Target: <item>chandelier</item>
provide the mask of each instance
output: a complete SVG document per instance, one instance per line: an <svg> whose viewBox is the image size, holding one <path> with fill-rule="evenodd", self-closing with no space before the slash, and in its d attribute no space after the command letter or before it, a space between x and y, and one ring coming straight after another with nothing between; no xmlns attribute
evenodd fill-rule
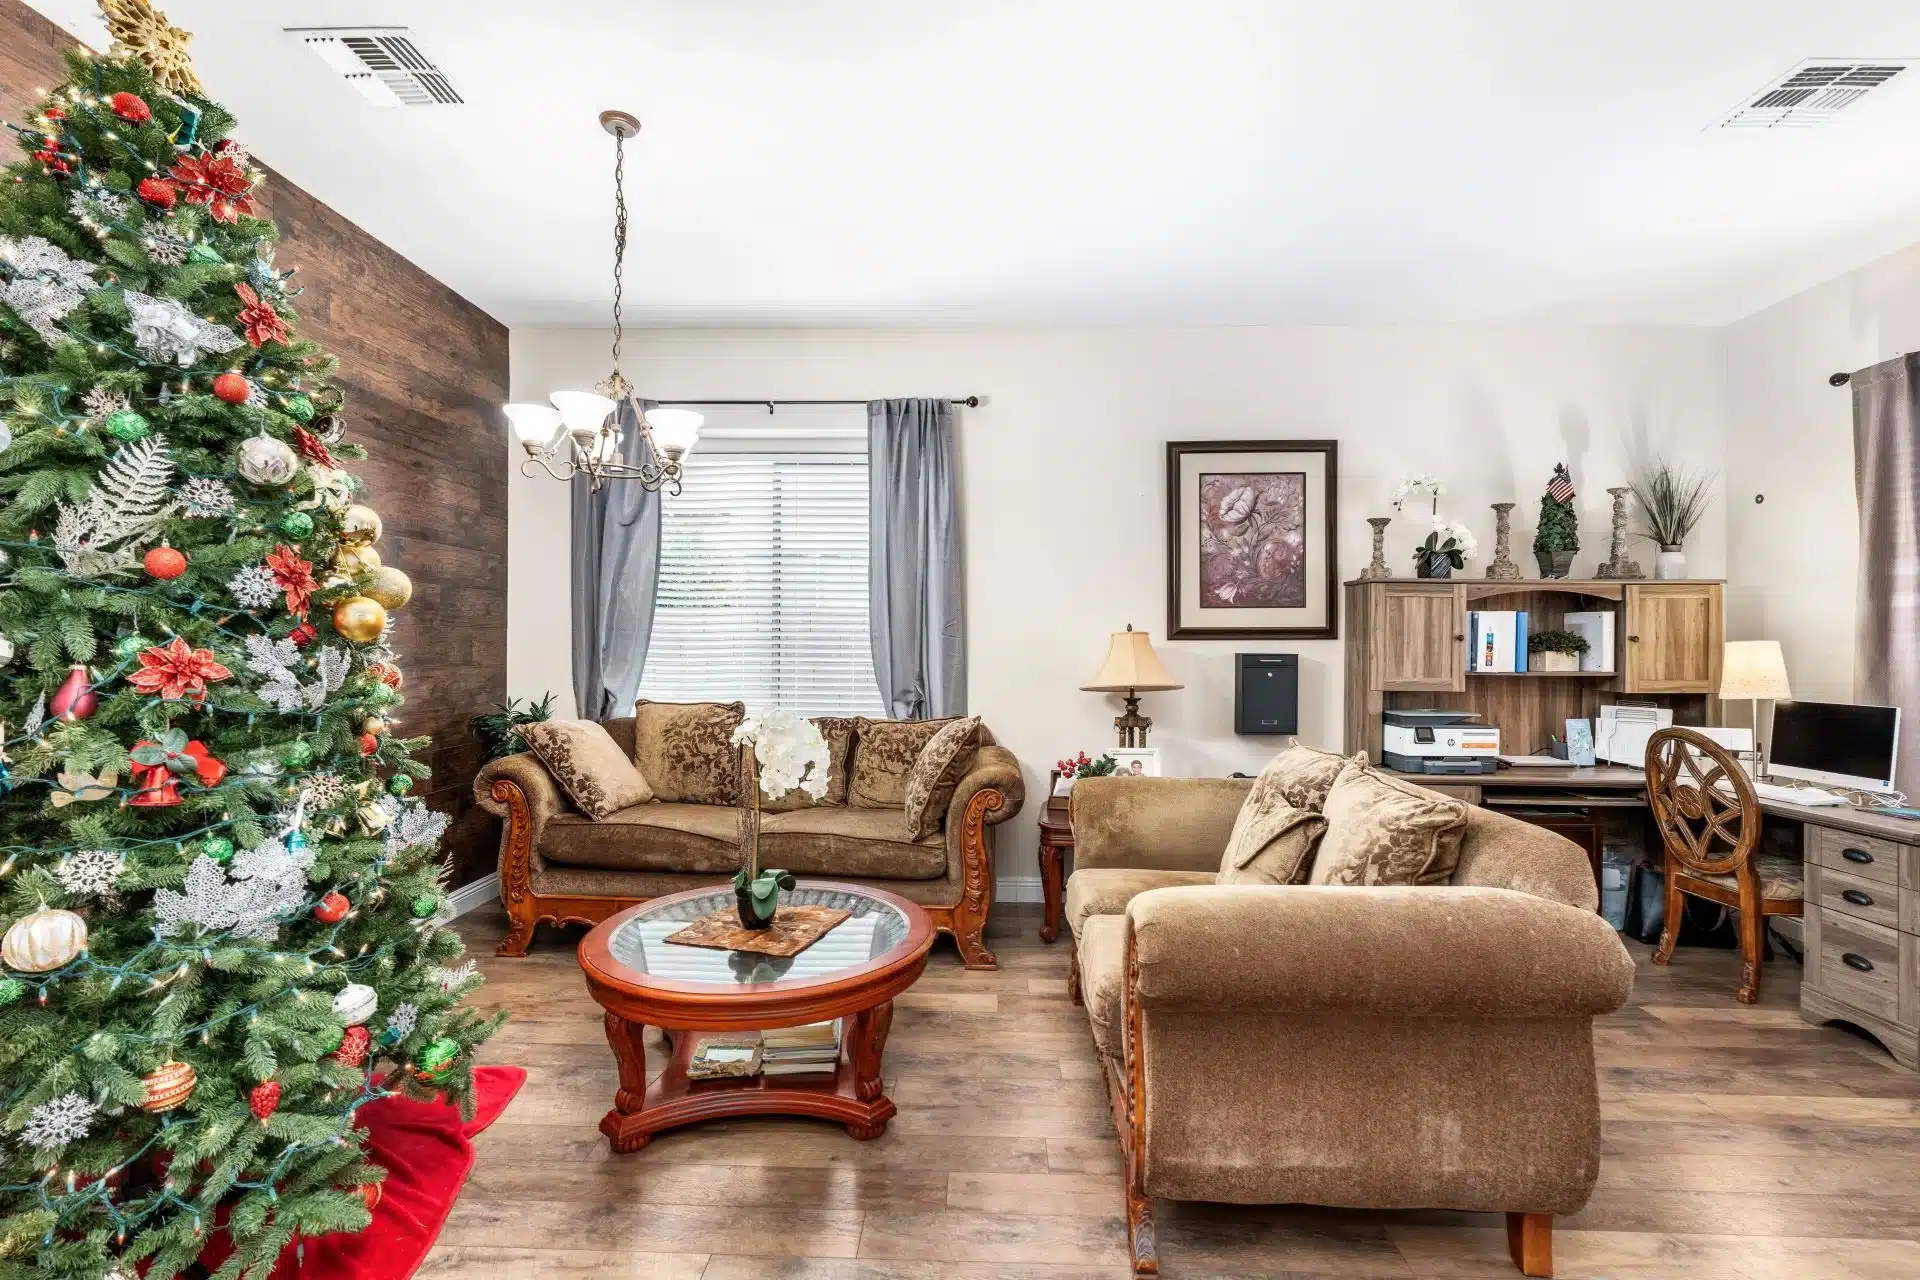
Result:
<svg viewBox="0 0 1920 1280"><path fill-rule="evenodd" d="M686 409L646 408L620 370L622 339L623 272L627 235L627 210L624 194L624 142L640 133L640 121L626 112L608 110L600 114L601 127L615 139L614 189L615 193L612 372L591 391L557 391L548 396L552 406L535 403L510 403L503 406L513 432L528 456L521 464L521 474L531 476L536 465L554 479L565 480L584 474L597 492L607 480L637 480L647 490L681 491L684 459L697 440L703 415ZM623 417L636 424L644 447L640 463L623 462Z"/></svg>

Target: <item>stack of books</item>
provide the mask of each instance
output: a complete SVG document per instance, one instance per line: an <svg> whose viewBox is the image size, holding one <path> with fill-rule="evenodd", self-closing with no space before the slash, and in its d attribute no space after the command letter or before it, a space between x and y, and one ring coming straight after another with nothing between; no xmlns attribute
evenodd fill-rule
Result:
<svg viewBox="0 0 1920 1280"><path fill-rule="evenodd" d="M841 1049L841 1021L835 1020L789 1027L765 1029L761 1033L761 1071L766 1076L828 1072L836 1071Z"/></svg>
<svg viewBox="0 0 1920 1280"><path fill-rule="evenodd" d="M1469 612L1466 639L1466 669L1471 672L1496 673L1515 673L1527 670L1528 613L1520 611L1476 610Z"/></svg>

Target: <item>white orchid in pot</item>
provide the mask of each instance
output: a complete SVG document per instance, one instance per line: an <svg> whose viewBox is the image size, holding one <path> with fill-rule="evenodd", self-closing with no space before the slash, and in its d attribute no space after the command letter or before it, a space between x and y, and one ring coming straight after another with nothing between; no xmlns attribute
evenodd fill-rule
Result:
<svg viewBox="0 0 1920 1280"><path fill-rule="evenodd" d="M1404 479L1394 491L1393 504L1397 512L1416 499L1424 497L1430 501L1431 532L1413 551L1417 576L1424 578L1443 578L1464 567L1465 561L1477 554L1477 541L1464 524L1441 519L1438 510L1438 499L1446 493L1444 485L1435 478L1423 473Z"/></svg>
<svg viewBox="0 0 1920 1280"><path fill-rule="evenodd" d="M827 743L816 725L792 712L776 710L746 717L732 735L732 744L749 748L748 759L754 768L751 805L745 810L741 868L734 878L738 916L743 927L757 930L769 928L773 923L781 890L795 887L794 875L782 869L760 870L758 859L760 798L778 799L799 788L816 802L827 792L830 761Z"/></svg>

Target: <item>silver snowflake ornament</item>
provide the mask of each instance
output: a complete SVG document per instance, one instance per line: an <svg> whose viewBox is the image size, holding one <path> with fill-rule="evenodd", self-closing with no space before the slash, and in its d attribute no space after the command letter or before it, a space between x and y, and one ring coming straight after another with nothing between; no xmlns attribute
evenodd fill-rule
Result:
<svg viewBox="0 0 1920 1280"><path fill-rule="evenodd" d="M85 225L96 226L101 223L122 220L127 214L130 207L127 198L112 189L96 185L91 185L71 191L67 205L74 219Z"/></svg>
<svg viewBox="0 0 1920 1280"><path fill-rule="evenodd" d="M172 362L184 368L197 363L205 353L221 354L239 347L244 340L229 328L203 319L176 300L157 298L132 290L124 292L130 315L135 346L144 357L153 362Z"/></svg>
<svg viewBox="0 0 1920 1280"><path fill-rule="evenodd" d="M186 516L200 518L215 518L229 515L234 511L236 499L230 488L222 481L209 477L196 477L189 480L179 489Z"/></svg>
<svg viewBox="0 0 1920 1280"><path fill-rule="evenodd" d="M83 1094L70 1092L40 1104L33 1108L20 1136L28 1145L45 1150L57 1149L86 1136L98 1110L97 1105Z"/></svg>
<svg viewBox="0 0 1920 1280"><path fill-rule="evenodd" d="M238 570L228 581L228 590L236 602L244 609L256 609L269 607L281 599L282 590L276 577L265 565L247 565Z"/></svg>
<svg viewBox="0 0 1920 1280"><path fill-rule="evenodd" d="M348 784L336 774L329 772L322 772L311 775L302 782L302 788L310 806L315 809L333 809L348 795Z"/></svg>
<svg viewBox="0 0 1920 1280"><path fill-rule="evenodd" d="M386 1024L387 1028L395 1032L403 1039L412 1034L418 1024L418 1009L413 1003L403 1002L396 1006L388 1018Z"/></svg>
<svg viewBox="0 0 1920 1280"><path fill-rule="evenodd" d="M128 410L130 405L126 395L102 386L96 386L88 391L82 401L83 409L87 417L96 420L103 420L115 413Z"/></svg>
<svg viewBox="0 0 1920 1280"><path fill-rule="evenodd" d="M163 228L152 232L142 239L142 246L149 259L159 265L178 266L184 263L191 246L186 238L173 231Z"/></svg>
<svg viewBox="0 0 1920 1280"><path fill-rule="evenodd" d="M93 277L94 264L73 260L61 249L41 236L18 237L0 237L0 275L7 277L0 289L0 301L6 301L48 345L56 345L67 336L59 325L82 301L85 294L101 287Z"/></svg>
<svg viewBox="0 0 1920 1280"><path fill-rule="evenodd" d="M107 897L113 895L119 878L124 868L124 856L116 851L95 849L74 852L62 859L53 869L54 877L68 893L79 896Z"/></svg>
<svg viewBox="0 0 1920 1280"><path fill-rule="evenodd" d="M245 403L248 408L265 409L270 405L264 388L257 382L249 378L247 382L248 392Z"/></svg>

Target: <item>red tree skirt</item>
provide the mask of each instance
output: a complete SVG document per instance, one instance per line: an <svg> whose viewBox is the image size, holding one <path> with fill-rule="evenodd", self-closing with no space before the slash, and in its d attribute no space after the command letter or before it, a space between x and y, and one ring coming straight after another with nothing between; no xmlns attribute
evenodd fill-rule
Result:
<svg viewBox="0 0 1920 1280"><path fill-rule="evenodd" d="M464 1123L457 1108L440 1099L428 1104L397 1095L369 1102L356 1115L367 1132L366 1156L389 1171L368 1229L357 1234L337 1233L291 1244L274 1267L271 1280L405 1280L414 1275L435 1242L476 1159L471 1139L496 1121L525 1082L526 1070L510 1066L482 1066L474 1069L475 1118ZM216 1237L200 1261L211 1271L232 1253L224 1235Z"/></svg>

